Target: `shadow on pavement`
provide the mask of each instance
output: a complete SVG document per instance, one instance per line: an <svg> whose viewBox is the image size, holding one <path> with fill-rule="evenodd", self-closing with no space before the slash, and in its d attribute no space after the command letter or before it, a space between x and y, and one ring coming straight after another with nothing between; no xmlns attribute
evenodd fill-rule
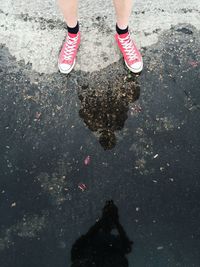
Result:
<svg viewBox="0 0 200 267"><path fill-rule="evenodd" d="M72 263L71 267L129 267L128 261L125 255L130 253L132 249L133 242L129 240L122 226L119 221L118 209L112 200L111 201L107 201L103 209L101 218L92 226L86 234L81 236L74 244L71 251L71 257Z"/></svg>

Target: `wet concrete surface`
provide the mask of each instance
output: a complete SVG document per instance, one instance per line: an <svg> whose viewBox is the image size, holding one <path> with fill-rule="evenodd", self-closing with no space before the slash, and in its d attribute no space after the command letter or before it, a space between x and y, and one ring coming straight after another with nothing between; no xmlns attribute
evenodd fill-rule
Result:
<svg viewBox="0 0 200 267"><path fill-rule="evenodd" d="M126 70L121 60L102 70L91 73L76 70L67 77L56 72L50 75L38 73L32 70L31 65L25 65L23 61L17 62L3 44L0 50L0 82L1 86L0 97L0 161L1 165L0 188L0 223L1 227L0 238L0 266L7 267L54 267L71 266L70 253L73 245L80 236L84 235L101 215L101 211L107 200L113 199L118 208L120 221L129 239L134 241L132 252L127 255L129 266L164 266L199 266L200 232L199 222L200 216L200 191L199 182L200 170L199 165L200 155L199 126L200 116L199 63L200 59L199 42L200 36L198 31L190 25L180 24L163 33L156 44L147 48L142 48L145 66L143 73L139 76L134 76Z"/></svg>

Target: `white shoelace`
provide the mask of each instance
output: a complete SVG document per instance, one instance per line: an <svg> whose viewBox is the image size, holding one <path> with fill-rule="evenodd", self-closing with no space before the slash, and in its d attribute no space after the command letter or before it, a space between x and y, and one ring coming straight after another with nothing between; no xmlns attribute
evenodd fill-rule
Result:
<svg viewBox="0 0 200 267"><path fill-rule="evenodd" d="M67 36L65 49L64 52L64 59L67 60L71 60L76 47L77 42L78 38L78 34L77 36L72 38L73 37Z"/></svg>
<svg viewBox="0 0 200 267"><path fill-rule="evenodd" d="M124 38L122 38L118 37L120 42L124 49L128 58L130 61L134 60L138 58L137 54L134 48L134 46L129 34L128 35L128 36Z"/></svg>

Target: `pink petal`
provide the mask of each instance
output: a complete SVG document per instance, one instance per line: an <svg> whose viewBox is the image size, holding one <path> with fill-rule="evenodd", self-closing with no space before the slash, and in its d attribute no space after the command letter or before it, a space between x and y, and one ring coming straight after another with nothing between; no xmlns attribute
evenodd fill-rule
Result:
<svg viewBox="0 0 200 267"><path fill-rule="evenodd" d="M189 64L194 68L198 66L198 62L196 61L189 61Z"/></svg>
<svg viewBox="0 0 200 267"><path fill-rule="evenodd" d="M87 188L87 187L84 183L80 183L78 186L78 187L82 192L86 190Z"/></svg>
<svg viewBox="0 0 200 267"><path fill-rule="evenodd" d="M89 156L87 156L84 161L84 162L85 165L89 165L91 161L91 157Z"/></svg>
<svg viewBox="0 0 200 267"><path fill-rule="evenodd" d="M38 119L39 119L41 115L41 113L40 112L36 112L35 116L37 120Z"/></svg>

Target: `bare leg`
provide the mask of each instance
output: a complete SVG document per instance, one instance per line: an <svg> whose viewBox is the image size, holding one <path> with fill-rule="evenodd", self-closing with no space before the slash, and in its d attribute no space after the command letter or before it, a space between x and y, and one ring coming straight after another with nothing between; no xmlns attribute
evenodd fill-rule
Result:
<svg viewBox="0 0 200 267"><path fill-rule="evenodd" d="M114 5L116 14L117 24L120 29L126 29L128 25L129 21L129 18L131 14L132 8L132 0L113 0Z"/></svg>
<svg viewBox="0 0 200 267"><path fill-rule="evenodd" d="M77 25L78 15L78 0L58 0L58 4L68 26L72 28L76 26Z"/></svg>
<svg viewBox="0 0 200 267"><path fill-rule="evenodd" d="M71 72L75 65L77 52L80 42L80 36L78 20L78 0L58 0L58 4L65 19L67 26L68 33L59 55L58 63L58 67L61 73L67 74Z"/></svg>
<svg viewBox="0 0 200 267"><path fill-rule="evenodd" d="M134 73L139 73L142 71L143 67L143 62L142 57L139 51L136 46L136 45L131 38L127 27L129 23L129 19L131 14L132 8L132 0L113 0L113 1L115 8L117 24L116 30L117 32L115 36L118 46L122 53L124 58L125 63L129 70L133 72Z"/></svg>

